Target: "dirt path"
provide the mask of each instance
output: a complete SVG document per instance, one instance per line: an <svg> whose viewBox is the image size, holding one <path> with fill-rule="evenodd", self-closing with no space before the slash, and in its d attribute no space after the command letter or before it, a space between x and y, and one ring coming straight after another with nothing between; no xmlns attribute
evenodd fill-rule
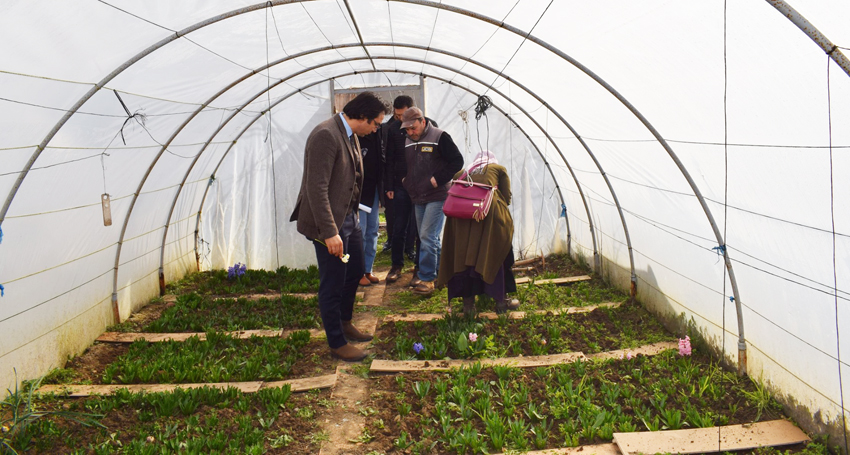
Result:
<svg viewBox="0 0 850 455"><path fill-rule="evenodd" d="M337 367L337 381L332 393L333 408L325 415L324 428L329 438L322 447L319 455L336 455L360 453L359 441L367 437L369 430L366 426L366 416L373 412L361 404L368 400L370 392L370 381L368 377L368 367L370 360L365 363L340 363ZM381 280L379 284L359 288L365 293L363 302L357 304L369 308L371 311L355 313L353 321L358 328L367 333L374 334L377 327L378 319L373 310L381 307L386 288L385 278L388 271L376 271L375 275ZM371 343L357 343L358 347L364 348L368 352L371 347Z"/></svg>

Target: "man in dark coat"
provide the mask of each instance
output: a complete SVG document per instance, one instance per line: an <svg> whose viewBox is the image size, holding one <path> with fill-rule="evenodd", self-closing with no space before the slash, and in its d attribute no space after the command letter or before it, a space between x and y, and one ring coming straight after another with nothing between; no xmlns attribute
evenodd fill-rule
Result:
<svg viewBox="0 0 850 455"><path fill-rule="evenodd" d="M371 340L373 336L362 333L352 324L353 308L358 283L363 274L364 266L362 236L358 216L358 209L363 181L363 169L358 137L375 132L388 109L380 99L371 92L363 92L348 103L341 113L315 127L307 139L301 188L290 221L297 221L297 230L314 243L320 278L318 300L321 316L332 356L347 361L359 361L366 357L365 351L351 345L348 341L362 342Z"/></svg>

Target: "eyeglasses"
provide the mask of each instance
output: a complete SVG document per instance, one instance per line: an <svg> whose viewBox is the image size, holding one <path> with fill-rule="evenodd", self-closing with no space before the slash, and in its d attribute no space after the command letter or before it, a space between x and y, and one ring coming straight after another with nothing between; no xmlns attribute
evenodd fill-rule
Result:
<svg viewBox="0 0 850 455"><path fill-rule="evenodd" d="M367 121L369 125L377 127L378 126L381 124L381 118L374 118L376 119L369 120Z"/></svg>

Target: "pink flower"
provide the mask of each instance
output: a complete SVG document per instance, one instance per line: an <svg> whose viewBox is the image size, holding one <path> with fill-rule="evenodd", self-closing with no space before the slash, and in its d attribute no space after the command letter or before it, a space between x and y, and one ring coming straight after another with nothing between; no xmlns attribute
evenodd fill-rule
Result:
<svg viewBox="0 0 850 455"><path fill-rule="evenodd" d="M631 360L631 359L635 357L634 356L629 350L626 355L626 359Z"/></svg>
<svg viewBox="0 0 850 455"><path fill-rule="evenodd" d="M692 349L689 336L684 339L678 339L679 356L690 356L692 352Z"/></svg>
<svg viewBox="0 0 850 455"><path fill-rule="evenodd" d="M542 345L546 345L547 344L547 340L546 339L542 339L541 342Z"/></svg>
<svg viewBox="0 0 850 455"><path fill-rule="evenodd" d="M476 342L478 337L477 333L471 332L469 334L469 341L472 342Z"/></svg>

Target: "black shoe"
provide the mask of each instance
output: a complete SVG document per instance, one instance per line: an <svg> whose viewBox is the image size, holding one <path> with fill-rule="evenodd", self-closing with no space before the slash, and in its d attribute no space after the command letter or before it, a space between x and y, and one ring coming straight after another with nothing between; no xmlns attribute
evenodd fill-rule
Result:
<svg viewBox="0 0 850 455"><path fill-rule="evenodd" d="M415 251L412 250L410 251L405 252L405 256L411 261L415 261L416 257L415 255Z"/></svg>
<svg viewBox="0 0 850 455"><path fill-rule="evenodd" d="M382 246L382 252L386 252L391 251L392 246L390 242L385 242Z"/></svg>

